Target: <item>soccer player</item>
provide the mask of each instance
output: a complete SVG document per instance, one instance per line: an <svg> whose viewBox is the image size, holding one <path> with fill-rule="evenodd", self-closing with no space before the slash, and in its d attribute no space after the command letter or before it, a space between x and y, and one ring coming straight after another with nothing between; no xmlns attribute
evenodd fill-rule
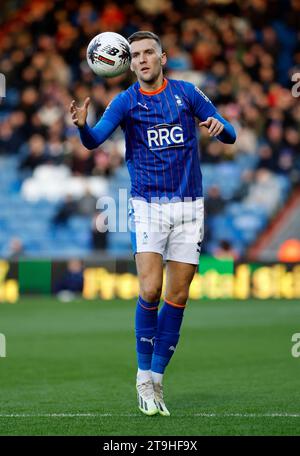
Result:
<svg viewBox="0 0 300 456"><path fill-rule="evenodd" d="M138 81L114 98L97 124L92 129L86 122L90 99L86 98L82 107L77 106L73 100L70 109L74 124L78 126L82 142L88 149L95 149L108 138L120 124L124 132L126 143L126 160L131 180L131 198L129 202L129 216L133 224L132 241L139 281L140 291L136 309L135 324L138 369L136 383L139 409L148 416L158 413L164 416L170 415L163 398L163 375L178 343L182 320L188 297L190 284L198 265L203 233L204 203L197 140L195 117L200 120L200 126L208 129L209 135L225 143L234 143L236 138L234 128L217 111L215 107L199 88L188 82L164 78L163 70L167 60L159 38L151 32L141 31L130 35L131 69L136 75ZM163 281L163 260L166 260L166 286L163 306L158 313Z"/></svg>

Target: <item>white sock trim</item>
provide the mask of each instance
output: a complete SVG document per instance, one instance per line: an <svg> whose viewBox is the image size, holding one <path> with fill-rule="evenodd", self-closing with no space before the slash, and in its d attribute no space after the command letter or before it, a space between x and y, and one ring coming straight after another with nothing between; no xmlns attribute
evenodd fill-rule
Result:
<svg viewBox="0 0 300 456"><path fill-rule="evenodd" d="M163 382L163 374L154 372L152 370L152 379L154 383L157 383L162 384Z"/></svg>
<svg viewBox="0 0 300 456"><path fill-rule="evenodd" d="M152 379L151 372L151 370L143 370L138 368L137 375L137 383L143 383L147 381Z"/></svg>

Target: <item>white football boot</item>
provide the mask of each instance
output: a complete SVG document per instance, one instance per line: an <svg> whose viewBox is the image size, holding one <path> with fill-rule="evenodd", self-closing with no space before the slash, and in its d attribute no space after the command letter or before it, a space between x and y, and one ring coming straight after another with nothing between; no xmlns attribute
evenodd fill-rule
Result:
<svg viewBox="0 0 300 456"><path fill-rule="evenodd" d="M153 383L154 393L155 401L157 405L159 414L163 416L170 416L170 413L167 408L164 401L163 396L163 387L161 383Z"/></svg>
<svg viewBox="0 0 300 456"><path fill-rule="evenodd" d="M151 379L148 380L140 383L136 384L138 404L138 407L141 412L149 416L157 414L159 411L155 401L154 395L153 384Z"/></svg>

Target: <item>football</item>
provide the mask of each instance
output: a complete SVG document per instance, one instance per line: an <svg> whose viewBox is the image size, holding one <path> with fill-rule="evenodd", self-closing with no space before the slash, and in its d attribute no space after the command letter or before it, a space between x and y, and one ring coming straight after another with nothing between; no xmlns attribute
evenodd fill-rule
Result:
<svg viewBox="0 0 300 456"><path fill-rule="evenodd" d="M87 61L89 66L94 73L100 76L109 78L117 76L127 71L130 64L130 49L128 41L120 34L112 32L105 32L95 36L90 42L87 49Z"/></svg>

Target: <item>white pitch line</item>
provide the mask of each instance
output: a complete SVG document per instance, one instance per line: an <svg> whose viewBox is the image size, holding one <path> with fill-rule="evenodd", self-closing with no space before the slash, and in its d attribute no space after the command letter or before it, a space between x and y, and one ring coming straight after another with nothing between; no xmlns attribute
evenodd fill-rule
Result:
<svg viewBox="0 0 300 456"><path fill-rule="evenodd" d="M0 418L63 418L67 417L68 418L85 417L89 418L106 417L140 417L141 414L129 414L98 413L39 413L35 414L25 413L1 413ZM286 418L300 418L300 413L287 413L283 412L265 413L204 413L197 413L189 415L174 414L173 417L178 417L182 416L187 417L220 418L232 417L247 418L269 418L279 417Z"/></svg>
<svg viewBox="0 0 300 456"><path fill-rule="evenodd" d="M300 418L300 413L285 413L276 412L272 413L197 413L192 416L199 417L242 417L250 418L271 417L293 417Z"/></svg>

